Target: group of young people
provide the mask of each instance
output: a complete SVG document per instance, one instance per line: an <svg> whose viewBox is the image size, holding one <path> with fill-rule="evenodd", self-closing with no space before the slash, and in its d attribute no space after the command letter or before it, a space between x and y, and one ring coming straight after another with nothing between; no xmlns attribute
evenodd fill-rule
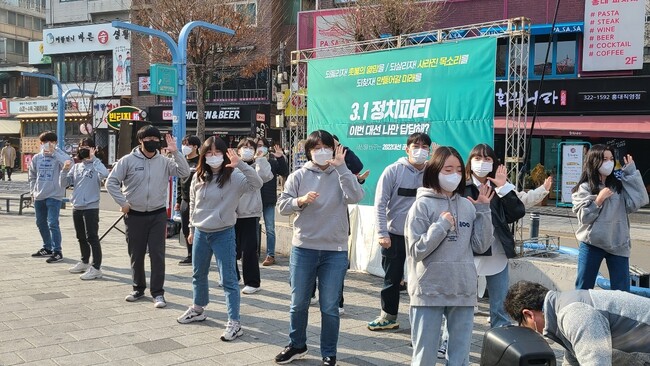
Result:
<svg viewBox="0 0 650 366"><path fill-rule="evenodd" d="M533 193L519 192L508 182L506 172L490 145L480 144L471 149L466 166L460 154L451 146L435 146L428 135L418 132L408 137L405 157L388 166L379 178L375 198L377 236L385 272L380 317L367 324L370 330L398 329L399 285L407 270L414 365L430 364L437 356L441 330L448 329L448 364L468 365L478 275L486 275L490 301L490 320L492 328L512 324L504 306L508 289L508 259L515 256L515 244L509 225L525 215L525 206L537 203L550 188L550 180ZM140 145L114 165L105 186L124 214L134 289L125 299L132 302L144 297L146 286L144 259L147 248L151 259L151 293L156 308L167 306L164 297L165 249L165 201L168 177L175 176L181 180L179 209L187 226L183 233L188 245L188 256L179 264L192 266L193 304L177 319L180 324L205 320L209 301L208 274L212 256L216 258L225 295L228 321L221 339L227 342L241 336L238 257L242 259L244 293L251 294L260 290L259 266L257 256L259 218L263 216L267 231L274 225L276 177L287 171L285 158L277 145L270 160L267 140L242 139L235 151L216 135L200 143L199 138L187 137L180 153L173 137L166 135L168 156L160 155L161 134L155 127L146 126L137 132ZM281 215L295 215L290 264L291 297L288 345L274 358L277 364L286 364L306 355L308 310L314 287L318 286L321 317L320 348L324 366L336 365L340 318L339 303L348 266L349 204L358 203L365 195L358 175L350 171L346 163L347 150L328 131L316 130L308 136L304 147L309 162L289 175L276 205ZM576 285L580 288L593 288L600 261L607 259L613 287L626 290L624 274L628 274L630 241L627 214L648 203L648 197L631 156L626 157L621 179L613 176L613 150L597 144L587 154L583 175L574 193L574 207L580 223L577 235L581 247ZM75 185L72 195L73 217L83 258L70 271L84 272L82 279L101 278L101 250L97 238L99 188L106 171L96 157L92 140L81 141L77 164L56 148L56 135L50 132L41 135L43 150L32 159L29 178L34 196L37 221L44 245L34 256L48 256L48 263L62 260L58 213L66 185ZM510 316L526 326L528 312L510 307ZM265 265L274 263L274 241L268 241Z"/></svg>

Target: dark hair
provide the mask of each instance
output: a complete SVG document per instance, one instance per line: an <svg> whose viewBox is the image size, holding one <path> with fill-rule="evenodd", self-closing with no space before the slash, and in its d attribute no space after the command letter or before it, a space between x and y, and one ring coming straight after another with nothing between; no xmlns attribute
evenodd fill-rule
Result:
<svg viewBox="0 0 650 366"><path fill-rule="evenodd" d="M417 132L419 133L414 133L409 136L407 140L407 146L408 146L415 143L425 144L423 145L431 146L432 142L430 136L424 133Z"/></svg>
<svg viewBox="0 0 650 366"><path fill-rule="evenodd" d="M227 164L230 164L230 160L227 155L227 151L228 149L226 144L219 136L210 136L199 149L199 161L196 170L196 174L200 182L210 182L213 177L213 173L211 167L206 163L205 154L211 151L213 146L223 154L223 162L217 180L218 185L221 189L225 183L229 181L233 170L231 167L226 167Z"/></svg>
<svg viewBox="0 0 650 366"><path fill-rule="evenodd" d="M94 140L90 138L84 138L79 141L79 146L82 147L89 147L93 148L96 147Z"/></svg>
<svg viewBox="0 0 650 366"><path fill-rule="evenodd" d="M40 142L44 143L45 142L57 142L58 140L56 133L55 133L52 131L45 131L39 135L39 138Z"/></svg>
<svg viewBox="0 0 650 366"><path fill-rule="evenodd" d="M337 137L338 136L333 134L332 136L335 141L340 142L339 138Z"/></svg>
<svg viewBox="0 0 650 366"><path fill-rule="evenodd" d="M492 172L487 175L489 177L494 178L497 169L499 165L499 160L494 150L487 144L483 143L475 146L470 152L469 156L467 160L468 162L465 168L465 177L468 181L472 177L471 162L472 158L479 156L482 157L490 157L493 162Z"/></svg>
<svg viewBox="0 0 650 366"><path fill-rule="evenodd" d="M140 141L147 137L157 137L160 141L161 137L161 134L159 130L155 127L151 125L145 125L139 129L137 133L136 138Z"/></svg>
<svg viewBox="0 0 650 366"><path fill-rule="evenodd" d="M202 146L201 141L198 136L193 135L189 135L183 141L187 143L187 145L195 146L198 148Z"/></svg>
<svg viewBox="0 0 650 366"><path fill-rule="evenodd" d="M251 137L243 137L239 142L237 146L237 149L247 146L249 146L255 149L257 148L257 144L255 140Z"/></svg>
<svg viewBox="0 0 650 366"><path fill-rule="evenodd" d="M601 180L599 171L598 171L604 160L604 151L610 151L614 157L614 151L612 147L602 144L596 144L591 147L584 158L583 169L579 182L572 190L572 192L577 192L580 185L586 182L588 183L591 194L597 195L600 191ZM613 172L605 179L605 186L620 193L622 189L622 183L615 176Z"/></svg>
<svg viewBox="0 0 650 366"><path fill-rule="evenodd" d="M524 319L523 310L528 309L526 310L542 311L545 298L549 290L549 289L540 284L527 281L519 281L510 287L504 301L504 308L511 318L521 325Z"/></svg>
<svg viewBox="0 0 650 366"><path fill-rule="evenodd" d="M256 139L255 143L256 147L258 143L259 142L261 141L265 147L269 148L270 147L270 143L269 142L266 138L260 137Z"/></svg>
<svg viewBox="0 0 650 366"><path fill-rule="evenodd" d="M464 165L463 160L457 150L449 146L439 146L434 152L425 168L423 175L423 187L433 189L439 192L442 192L439 182L438 175L443 169L446 161L450 156L454 156L459 160L462 172L464 169ZM453 192L462 195L465 188L465 182L461 179L460 183Z"/></svg>
<svg viewBox="0 0 650 366"><path fill-rule="evenodd" d="M311 151L320 141L324 145L331 148L333 150L335 149L335 145L333 137L330 133L324 130L317 130L308 135L304 146L307 159L311 161Z"/></svg>

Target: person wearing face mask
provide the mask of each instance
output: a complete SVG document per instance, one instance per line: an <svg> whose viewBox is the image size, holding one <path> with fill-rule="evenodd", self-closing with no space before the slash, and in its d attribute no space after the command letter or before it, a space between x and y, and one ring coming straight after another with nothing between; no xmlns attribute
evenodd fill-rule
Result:
<svg viewBox="0 0 650 366"><path fill-rule="evenodd" d="M499 327L511 325L511 322L503 307L503 300L507 292L509 282L508 259L516 256L514 236L508 226L525 216L525 207L517 195L514 185L508 182L505 166L497 164L497 157L493 149L488 144L479 144L471 150L468 160L469 164L466 168L465 175L467 181L464 196L476 199L481 187L487 185L492 187L496 193L491 200L490 204L494 234L489 249L485 252L475 252L475 262L478 275L486 276L487 287L489 295L490 309L490 327Z"/></svg>
<svg viewBox="0 0 650 366"><path fill-rule="evenodd" d="M599 144L591 147L585 158L581 177L572 194L573 212L577 215L578 223L576 238L580 242L576 283L576 289L593 289L602 260L606 260L612 290L630 291L629 260L631 247L629 222L627 215L636 211L641 207L648 204L649 198L640 173L630 155L624 157L624 165L620 180L615 177L613 170L615 165L613 149L605 145Z"/></svg>
<svg viewBox="0 0 650 366"><path fill-rule="evenodd" d="M6 141L3 148L0 152L0 170L3 166L6 173L8 182L12 180L11 177L15 163L16 157L16 151L9 141ZM0 171L1 180L5 180L5 178L2 171Z"/></svg>
<svg viewBox="0 0 650 366"><path fill-rule="evenodd" d="M36 223L44 245L31 257L47 257L46 263L55 263L63 260L61 242L61 233L59 223L59 215L61 207L61 202L65 195L65 187L61 187L60 174L65 162L72 162L71 158L64 152L57 148L57 135L51 131L45 131L38 136L41 143L41 152L33 156L29 166L28 177L36 218Z"/></svg>
<svg viewBox="0 0 650 366"><path fill-rule="evenodd" d="M374 331L400 328L397 320L400 295L400 284L404 275L404 265L406 256L404 238L404 225L407 213L415 200L417 189L422 186L422 179L432 142L430 137L423 133L414 133L407 138L406 145L406 151L407 157L402 157L392 164L385 168L377 183L375 197L375 207L377 235L382 255L382 267L385 273L383 287L380 294L381 302L380 316L367 324L368 329Z"/></svg>
<svg viewBox="0 0 650 366"><path fill-rule="evenodd" d="M564 348L564 365L585 365L594 366L624 365L628 366L635 365L641 366L650 364L650 311L650 299L620 291L594 290L551 291L537 282L520 281L510 287L505 300L505 308L513 319L521 326L527 327L548 338Z"/></svg>
<svg viewBox="0 0 650 366"><path fill-rule="evenodd" d="M411 333L413 348L412 365L429 365L436 358L442 320L445 315L450 339L448 353L449 365L468 365L473 324L474 306L477 302L476 270L473 260L473 251L482 252L489 248L492 235L492 227L489 203L494 193L487 184L479 188L476 198L462 196L465 188L463 160L453 147L442 146L437 148L424 170L422 187L418 188L416 198L406 217L405 226L406 258L409 282Z"/></svg>
<svg viewBox="0 0 650 366"><path fill-rule="evenodd" d="M345 164L345 152L342 146L335 147L334 139L328 131L316 130L309 135L305 144L305 151L309 161L289 176L278 202L278 208L281 214L286 216L296 214L290 259L290 273L291 299L289 333L290 344L274 358L277 364L287 364L306 355L307 329L310 299L317 278L320 296L321 326L320 347L323 366L336 366L337 345L339 334L340 318L338 306L344 279L348 266L348 236L349 224L346 214L349 204L357 204L364 197L364 190Z"/></svg>
<svg viewBox="0 0 650 366"><path fill-rule="evenodd" d="M206 140L200 149L199 163L189 189L190 231L188 241L193 244L193 281L193 304L176 320L182 324L205 320L207 316L204 310L209 302L208 276L212 257L216 258L224 291L228 317L226 328L221 337L221 341L231 341L243 335L240 320L240 296L236 271L236 262L235 225L237 218L236 210L242 196L247 193L258 191L262 186L262 180L252 166L240 160L234 149L228 149L226 144L220 137L212 136Z"/></svg>
<svg viewBox="0 0 650 366"><path fill-rule="evenodd" d="M106 183L106 190L121 208L126 228L126 237L132 272L133 291L124 299L129 302L137 301L144 296L147 285L144 261L148 249L151 265L151 293L155 308L162 308L166 306L164 295L165 265L165 247L167 218L166 209L166 199L169 178L175 176L181 178L189 177L190 169L186 159L177 148L176 139L169 134L166 135L167 150L173 158L164 157L159 153L161 134L157 128L147 125L139 129L136 135L140 145L134 148L131 153L124 156L114 165Z"/></svg>
<svg viewBox="0 0 650 366"><path fill-rule="evenodd" d="M70 200L73 207L72 215L76 236L79 242L82 259L68 270L72 273L81 273L80 278L84 280L100 279L103 275L101 270L102 252L98 234L99 228L99 206L101 181L109 175L108 171L101 161L96 156L95 142L91 139L81 139L77 155L79 162L75 164L66 162L61 173L61 187L75 186ZM90 261L91 252L93 260L92 265Z"/></svg>
<svg viewBox="0 0 650 366"><path fill-rule="evenodd" d="M186 158L190 169L190 174L186 179L178 178L178 185L176 202L175 207L175 211L180 211L182 234L183 233L187 249L187 257L180 261L179 265L184 266L188 266L192 264L192 244L187 241L189 233L189 188L199 160L198 150L201 145L200 139L196 136L190 135L183 139L181 148L183 154Z"/></svg>
<svg viewBox="0 0 650 366"><path fill-rule="evenodd" d="M253 294L261 290L261 285L258 252L260 234L259 229L259 220L262 215L263 208L261 190L246 192L241 198L237 210L237 220L235 227L237 250L237 257L241 260L244 283L243 294ZM238 153L243 163L250 165L258 174L264 183L268 182L273 179L273 175L270 164L263 150L257 150L257 142L252 138L248 137L241 140L238 145ZM236 266L237 278L241 277L238 266Z"/></svg>

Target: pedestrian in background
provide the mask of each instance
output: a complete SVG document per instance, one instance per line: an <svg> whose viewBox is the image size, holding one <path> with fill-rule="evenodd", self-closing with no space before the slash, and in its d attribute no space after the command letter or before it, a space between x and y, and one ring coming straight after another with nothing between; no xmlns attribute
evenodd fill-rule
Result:
<svg viewBox="0 0 650 366"><path fill-rule="evenodd" d="M73 222L77 239L80 246L81 260L68 270L72 273L81 273L80 278L84 280L100 279L103 275L101 271L102 252L98 234L99 228L99 211L100 191L102 180L108 176L108 171L101 161L95 156L96 150L94 141L89 138L80 140L77 156L79 162L73 165L71 161L66 161L61 173L62 187L74 186L71 198ZM93 260L91 265L90 260L91 252Z"/></svg>
<svg viewBox="0 0 650 366"><path fill-rule="evenodd" d="M11 177L15 163L16 157L16 151L8 140L5 143L5 145L0 152L0 164L4 169L6 176L7 181L11 181ZM5 176L3 175L1 180L5 180Z"/></svg>
<svg viewBox="0 0 650 366"><path fill-rule="evenodd" d="M296 214L290 261L290 273L291 295L289 345L274 358L277 364L286 364L303 357L307 352L307 328L310 299L317 278L320 297L321 327L320 348L324 366L332 366L336 364L337 347L340 319L338 308L343 282L348 266L348 237L349 223L347 217L347 205L357 203L363 198L364 192L356 177L345 165L345 152L342 146L336 148L332 135L326 131L316 130L309 135L305 144L305 152L309 161L289 176L278 202L278 207L282 215Z"/></svg>
<svg viewBox="0 0 650 366"><path fill-rule="evenodd" d="M400 158L394 163L385 168L378 181L375 195L376 229L382 256L382 267L385 273L384 278L384 284L380 294L381 302L381 311L379 317L367 324L368 329L374 331L400 328L397 319L399 306L400 284L404 275L404 265L406 257L404 235L404 231L406 216L416 197L417 189L422 186L423 173L428 159L432 142L430 137L424 133L414 133L407 138L405 151L408 156Z"/></svg>
<svg viewBox="0 0 650 366"><path fill-rule="evenodd" d="M187 247L187 257L180 261L179 265L184 266L188 266L192 265L192 244L188 242L189 228L189 190L192 179L199 161L199 157L198 150L201 145L200 139L196 136L191 135L184 138L182 142L182 152L185 157L190 168L190 175L186 178L178 178L177 199L176 197L175 211L180 211L182 233Z"/></svg>
<svg viewBox="0 0 650 366"><path fill-rule="evenodd" d="M151 265L151 294L156 308L162 308L167 305L164 297L165 265L165 247L167 220L166 201L169 178L173 176L184 178L189 175L190 169L186 159L177 149L176 140L170 134L166 135L167 151L172 154L173 159L165 157L159 153L161 135L159 130L150 124L139 129L136 135L140 145L134 148L131 153L121 158L114 166L106 182L107 191L121 208L126 228L126 237L132 272L133 291L124 299L129 302L137 301L144 296L147 285L144 264L145 256L148 249Z"/></svg>
<svg viewBox="0 0 650 366"><path fill-rule="evenodd" d="M640 173L637 169L631 155L625 155L621 178L617 179L613 173L615 162L612 147L600 144L591 147L585 157L582 174L578 183L574 188L572 197L573 211L577 216L579 225L575 236L580 243L576 284L576 289L593 289L602 260L606 259L612 290L630 291L629 262L631 246L628 214L635 212L641 207L648 204L649 198Z"/></svg>
<svg viewBox="0 0 650 366"><path fill-rule="evenodd" d="M221 337L221 341L232 341L243 334L240 321L240 296L236 271L236 249L234 225L237 219L236 210L242 194L258 191L262 186L262 180L250 165L240 161L235 150L227 148L226 144L221 138L214 136L206 140L200 150L199 162L189 190L190 232L188 239L193 245L193 274L192 278L193 292L193 304L177 320L180 324L206 320L205 308L209 303L209 294L208 277L211 259L215 255L224 291L228 317L227 327Z"/></svg>
<svg viewBox="0 0 650 366"><path fill-rule="evenodd" d="M270 145L267 139L263 138L258 138L256 142L257 146L257 152L268 159L273 177L261 187L261 194L263 209L263 215L266 237L266 257L262 264L264 266L270 266L275 264L275 245L276 241L275 228L275 212L278 195L278 177L289 175L289 170L287 161L280 146L275 144L273 151L269 151Z"/></svg>
<svg viewBox="0 0 650 366"><path fill-rule="evenodd" d="M31 257L48 257L46 263L53 263L63 261L61 242L62 238L59 224L59 215L65 193L65 188L61 186L60 178L61 170L66 162L72 162L71 157L57 147L57 135L51 131L45 131L38 136L41 143L41 151L33 156L29 166L28 175L30 190L34 204L36 223L44 245Z"/></svg>

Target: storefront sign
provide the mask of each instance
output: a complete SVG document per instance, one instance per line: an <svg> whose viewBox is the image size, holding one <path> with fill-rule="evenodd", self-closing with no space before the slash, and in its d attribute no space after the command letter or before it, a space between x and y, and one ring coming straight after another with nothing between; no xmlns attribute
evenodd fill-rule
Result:
<svg viewBox="0 0 650 366"><path fill-rule="evenodd" d="M118 107L120 107L121 103L120 99L113 98L115 99L95 99L93 102L93 126L97 129L104 129L108 128L107 122L108 112Z"/></svg>
<svg viewBox="0 0 650 366"><path fill-rule="evenodd" d="M8 117L10 113L9 114L9 109L7 101L8 100L4 98L0 100L0 117Z"/></svg>
<svg viewBox="0 0 650 366"><path fill-rule="evenodd" d="M585 0L585 8L584 21L585 29L582 67L583 71L600 71L641 69L643 65L643 55L645 28L645 1Z"/></svg>
<svg viewBox="0 0 650 366"><path fill-rule="evenodd" d="M214 109L208 109L207 106L204 116L206 121L211 120L241 120L242 118L239 106L226 106L224 107L218 107ZM187 110L186 113L186 121L197 121L197 110ZM173 121L173 115L172 110L162 110L162 120L169 121Z"/></svg>
<svg viewBox="0 0 650 366"><path fill-rule="evenodd" d="M58 108L58 99L26 99L22 100L13 100L9 101L9 110L11 114L28 114L51 113L57 112ZM91 107L90 98L85 97L70 99L66 101L65 112L89 112Z"/></svg>
<svg viewBox="0 0 650 366"><path fill-rule="evenodd" d="M142 120L141 115L142 110L138 108L131 106L123 106L110 110L108 113L107 122L110 127L119 131L120 127L120 123L122 120L129 121L137 121Z"/></svg>
<svg viewBox="0 0 650 366"><path fill-rule="evenodd" d="M313 42L314 48L322 49L317 52L317 57L321 57L348 54L354 50L354 46L339 48L331 51L326 49L345 45L354 41L354 36L348 23L349 16L346 17L344 10L333 10L329 11L323 11L314 16L313 21L314 21Z"/></svg>
<svg viewBox="0 0 650 366"><path fill-rule="evenodd" d="M29 43L29 52L28 61L30 65L39 64L51 64L51 57L44 54L44 41L34 41Z"/></svg>
<svg viewBox="0 0 650 366"><path fill-rule="evenodd" d="M638 101L646 101L646 91L631 91L619 92L615 91L613 92L582 92L578 93L579 96L578 101L583 102L592 102L601 103L616 102L618 103L627 101L631 102Z"/></svg>
<svg viewBox="0 0 650 366"><path fill-rule="evenodd" d="M150 76L138 76L138 91L141 92L151 92Z"/></svg>
<svg viewBox="0 0 650 366"><path fill-rule="evenodd" d="M176 96L178 92L178 71L176 67L170 65L160 64L152 64L150 67L150 76L153 81L150 85L151 91L150 89L151 94L166 96Z"/></svg>
<svg viewBox="0 0 650 366"><path fill-rule="evenodd" d="M583 156L583 145L571 145L567 144L562 146L562 157L561 202L566 203L572 203L572 190L578 183L582 172Z"/></svg>
<svg viewBox="0 0 650 366"><path fill-rule="evenodd" d="M60 54L77 53L114 50L118 46L130 47L130 31L115 28L109 23L104 24L98 24L79 26L43 29L44 55Z"/></svg>

